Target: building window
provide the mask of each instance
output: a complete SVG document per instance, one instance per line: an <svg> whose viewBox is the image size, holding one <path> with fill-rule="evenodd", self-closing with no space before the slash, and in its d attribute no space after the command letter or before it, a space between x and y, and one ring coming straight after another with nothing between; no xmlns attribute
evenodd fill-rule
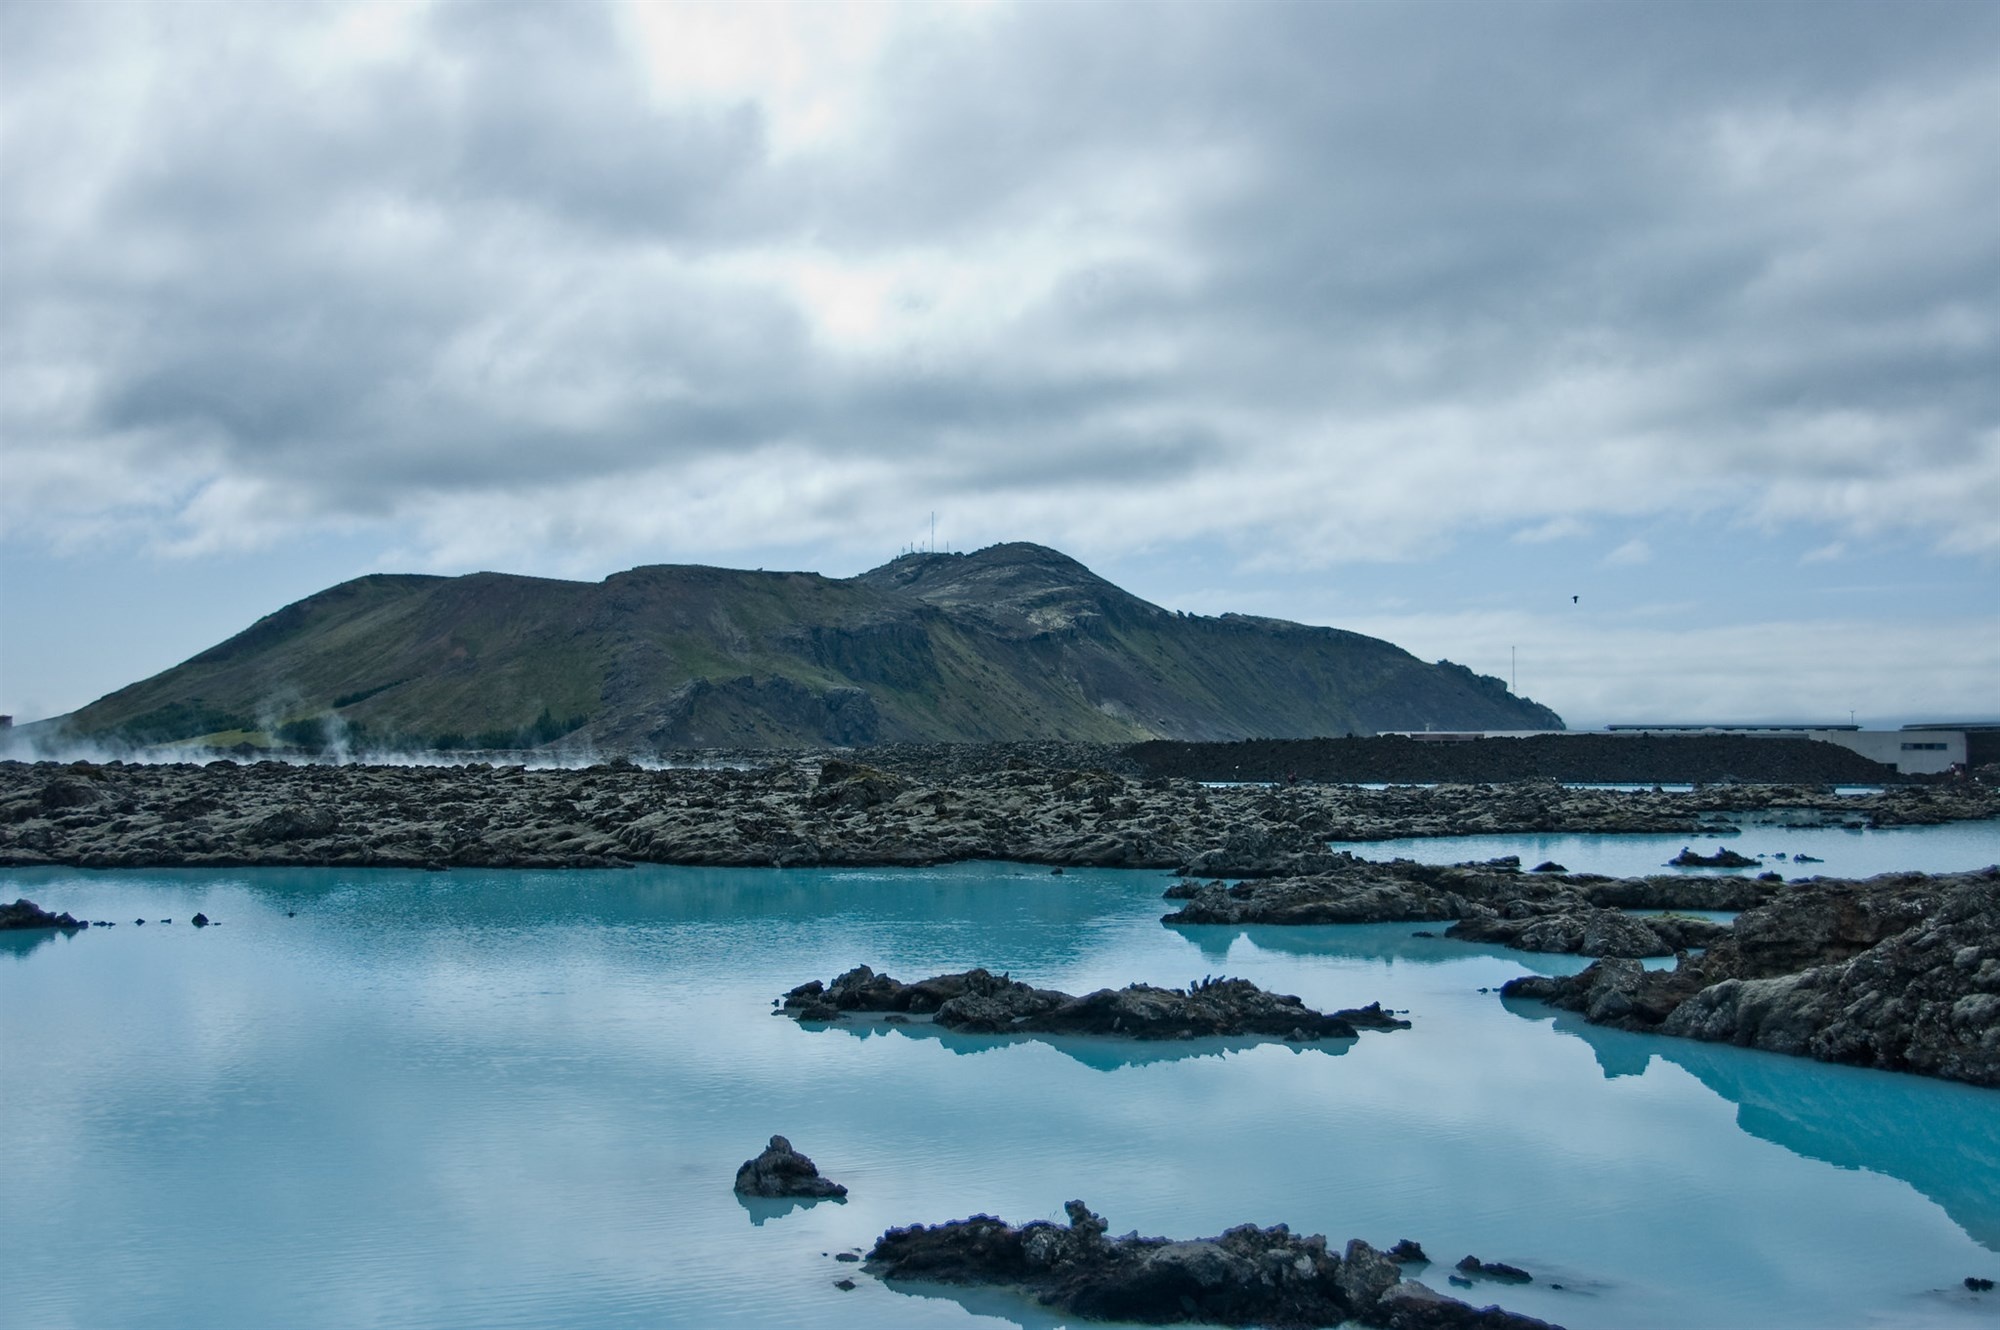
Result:
<svg viewBox="0 0 2000 1330"><path fill-rule="evenodd" d="M1943 751L1947 748L1947 744L1943 742L1905 742L1901 744L1902 751Z"/></svg>

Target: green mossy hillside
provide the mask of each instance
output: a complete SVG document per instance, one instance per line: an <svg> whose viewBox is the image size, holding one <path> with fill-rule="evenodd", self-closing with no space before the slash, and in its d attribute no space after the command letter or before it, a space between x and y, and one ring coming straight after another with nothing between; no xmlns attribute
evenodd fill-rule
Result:
<svg viewBox="0 0 2000 1330"><path fill-rule="evenodd" d="M246 732L285 746L366 750L504 748L573 744L620 750L1068 738L1095 741L1311 736L1429 728L1559 729L1558 716L1449 661L1425 664L1390 643L1339 630L1236 615L1186 616L1140 601L1052 549L1012 543L965 555L912 554L854 578L688 566L639 567L592 584L487 573L458 577L368 576L289 605L185 663L107 696L64 719L68 734L144 747Z"/></svg>

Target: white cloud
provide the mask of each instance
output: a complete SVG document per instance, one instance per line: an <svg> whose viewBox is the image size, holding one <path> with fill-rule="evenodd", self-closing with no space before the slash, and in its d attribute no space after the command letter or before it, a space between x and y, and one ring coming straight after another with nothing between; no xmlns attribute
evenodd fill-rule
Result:
<svg viewBox="0 0 2000 1330"><path fill-rule="evenodd" d="M1590 523L1572 516L1564 515L1551 518L1543 522L1517 530L1511 538L1515 543L1529 544L1541 544L1588 537L1594 530Z"/></svg>
<svg viewBox="0 0 2000 1330"><path fill-rule="evenodd" d="M1520 692L1556 709L1574 729L1618 722L1686 722L1715 720L1844 721L1851 709L1863 724L1882 726L1921 719L1990 717L1996 713L1995 680L2000 680L2000 621L1974 616L1952 623L1837 619L1712 623L1700 608L1691 607L1679 622L1662 623L1631 615L1612 620L1500 612L1376 615L1343 622L1341 626L1387 638L1426 659L1451 658L1484 673L1507 677L1513 650Z"/></svg>
<svg viewBox="0 0 2000 1330"><path fill-rule="evenodd" d="M386 566L604 569L632 559L710 559L784 540L830 566L898 546L933 508L951 514L959 544L1027 537L1091 553L1223 547L1254 571L1450 559L1486 537L1549 545L1696 515L1760 534L1798 529L1823 548L1890 539L1987 566L2000 548L1999 264L2000 154L1994 8L1936 0L1922 25L1871 3L1817 5L1809 25L1729 6L1470 7L1444 25L1424 6L201 4L0 7L0 249L0 527L43 550L119 542L192 559L338 533L371 541ZM1607 560L1628 567L1648 550L1636 537Z"/></svg>
<svg viewBox="0 0 2000 1330"><path fill-rule="evenodd" d="M1651 547L1643 538L1633 538L1616 547L1605 556L1604 563L1609 566L1629 566L1646 564L1652 560L1653 554Z"/></svg>
<svg viewBox="0 0 2000 1330"><path fill-rule="evenodd" d="M1950 552L2000 549L2000 445L1990 367L2000 323L1978 292L1995 255L1995 73L1966 54L1986 17L1946 5L1931 37L1877 33L1866 6L1773 48L1789 93L1726 61L1701 78L1660 87L1623 23L1664 49L1775 41L1713 12L1585 14L1567 31L1486 16L1460 32L1342 7L1085 13L1044 7L581 5L523 9L414 4L286 9L207 5L200 24L12 7L0 225L19 272L4 302L8 528L50 540L71 523L121 524L164 548L197 551L376 521L386 544L440 566L481 536L438 523L609 488L697 487L716 455L732 457L746 493L847 493L846 524L877 529L905 522L910 490L1053 530L1194 531L1310 563L1431 556L1460 531L1512 523L1522 542L1566 540L1606 520L1688 509L1857 534L1912 532ZM765 503L721 501L604 524L552 516L611 558L626 548L725 549L768 518ZM1535 56L1537 82L1493 81L1495 44ZM1549 68L1596 109L1584 120L1541 100ZM909 484L855 484L892 458ZM1101 481L1048 462L1096 454ZM167 458L133 440L199 440Z"/></svg>

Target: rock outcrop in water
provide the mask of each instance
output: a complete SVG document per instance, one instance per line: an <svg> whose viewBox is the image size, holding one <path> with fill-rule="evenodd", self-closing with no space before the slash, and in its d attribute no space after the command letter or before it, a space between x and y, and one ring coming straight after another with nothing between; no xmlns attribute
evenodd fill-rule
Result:
<svg viewBox="0 0 2000 1330"><path fill-rule="evenodd" d="M1719 848L1711 854L1702 855L1687 847L1683 848L1670 862L1667 866L1690 868L1745 868L1760 867L1759 861L1724 847Z"/></svg>
<svg viewBox="0 0 2000 1330"><path fill-rule="evenodd" d="M1067 1227L1039 1220L1017 1228L986 1214L938 1225L888 1229L876 1243L864 1267L884 1279L1006 1288L1078 1318L1160 1324L1191 1322L1233 1326L1333 1326L1353 1320L1396 1330L1550 1330L1548 1323L1493 1307L1478 1309L1403 1278L1397 1263L1362 1240L1349 1241L1343 1254L1330 1250L1323 1235L1296 1236L1286 1227L1239 1226L1210 1239L1107 1238L1107 1223L1080 1201L1070 1201Z"/></svg>
<svg viewBox="0 0 2000 1330"><path fill-rule="evenodd" d="M1672 916L1638 916L1573 900L1535 901L1516 899L1495 907L1472 903L1464 917L1445 931L1447 938L1492 943L1532 952L1632 958L1675 954L1712 945L1730 934L1730 925L1704 919Z"/></svg>
<svg viewBox="0 0 2000 1330"><path fill-rule="evenodd" d="M0 865L558 867L644 862L742 866L913 865L982 858L1077 866L1183 868L1198 876L1268 876L1341 871L1343 858L1326 850L1327 841L1510 832L1715 831L1718 818L1750 813L1841 825L1905 825L2000 815L2000 792L1980 784L1911 786L1854 798L1798 787L1716 786L1692 793L1573 789L1542 781L1513 786L1224 788L1076 766L1096 751L1066 744L880 750L875 754L776 758L769 753L693 755L759 764L751 768L645 770L625 762L571 770L479 765L437 767L215 762L204 766L0 762Z"/></svg>
<svg viewBox="0 0 2000 1330"><path fill-rule="evenodd" d="M1739 916L1730 935L1699 956L1682 958L1673 970L1648 971L1632 960L1606 959L1571 977L1521 977L1504 986L1506 996L1536 998L1616 1028L1728 1043L1836 1062L1930 1075L2000 1088L2000 867L1953 875L1893 874L1860 881L1817 880L1786 887L1770 901Z"/></svg>
<svg viewBox="0 0 2000 1330"><path fill-rule="evenodd" d="M735 1177L734 1190L740 1195L764 1198L841 1198L846 1196L847 1188L824 1177L810 1158L796 1151L786 1137L774 1134L763 1152L742 1164Z"/></svg>
<svg viewBox="0 0 2000 1330"><path fill-rule="evenodd" d="M1178 990L1137 983L1118 990L1104 989L1080 996L1039 988L981 969L937 976L906 984L861 965L824 984L816 980L796 987L782 997L780 1011L801 1021L835 1021L849 1014L929 1018L939 1026L963 1033L1107 1036L1140 1040L1169 1040L1219 1036L1254 1036L1303 1042L1357 1037L1360 1029L1393 1030L1411 1026L1376 1005L1324 1014L1308 1007L1295 996L1268 993L1247 980L1208 978Z"/></svg>
<svg viewBox="0 0 2000 1330"><path fill-rule="evenodd" d="M88 922L78 920L67 913L56 913L45 910L25 898L19 898L10 905L0 905L0 930L58 929L73 930L89 928Z"/></svg>
<svg viewBox="0 0 2000 1330"><path fill-rule="evenodd" d="M1630 908L1738 909L1766 900L1776 888L1772 884L1739 880L1663 878L1628 880L1554 873L1520 874L1517 858L1443 867L1399 860L1383 863L1342 856L1322 872L1307 876L1174 886L1165 895L1186 904L1163 918L1169 924L1312 924L1458 920L1445 935L1542 952L1628 957L1662 956L1712 944L1729 934L1728 925L1697 918L1631 915Z"/></svg>

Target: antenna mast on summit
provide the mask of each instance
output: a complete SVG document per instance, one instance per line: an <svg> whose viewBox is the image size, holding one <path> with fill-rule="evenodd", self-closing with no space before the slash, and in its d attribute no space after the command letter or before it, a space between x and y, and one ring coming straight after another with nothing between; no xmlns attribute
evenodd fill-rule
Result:
<svg viewBox="0 0 2000 1330"><path fill-rule="evenodd" d="M935 535L936 521L936 516L934 510L930 516L930 552L935 555L936 549Z"/></svg>

